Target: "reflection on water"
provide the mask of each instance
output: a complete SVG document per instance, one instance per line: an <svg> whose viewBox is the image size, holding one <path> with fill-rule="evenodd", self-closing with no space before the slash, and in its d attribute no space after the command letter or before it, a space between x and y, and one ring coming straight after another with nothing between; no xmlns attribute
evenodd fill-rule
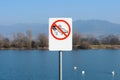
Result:
<svg viewBox="0 0 120 80"><path fill-rule="evenodd" d="M59 79L58 75L59 75L58 71L59 61L58 56L58 52L43 51L37 50L15 50L1 50L0 53L0 80L57 80ZM63 52L63 80L116 80L120 79L120 50L77 50L79 51ZM113 75L114 72L114 77Z"/></svg>

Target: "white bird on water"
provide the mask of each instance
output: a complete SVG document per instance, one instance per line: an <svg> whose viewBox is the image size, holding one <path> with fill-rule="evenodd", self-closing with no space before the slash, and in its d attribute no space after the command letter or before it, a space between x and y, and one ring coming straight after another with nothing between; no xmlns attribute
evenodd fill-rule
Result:
<svg viewBox="0 0 120 80"><path fill-rule="evenodd" d="M77 68L78 67L74 66L74 70L77 70Z"/></svg>
<svg viewBox="0 0 120 80"><path fill-rule="evenodd" d="M82 71L82 75L84 76L85 75L85 71Z"/></svg>
<svg viewBox="0 0 120 80"><path fill-rule="evenodd" d="M115 75L115 71L113 69L112 74L113 78Z"/></svg>

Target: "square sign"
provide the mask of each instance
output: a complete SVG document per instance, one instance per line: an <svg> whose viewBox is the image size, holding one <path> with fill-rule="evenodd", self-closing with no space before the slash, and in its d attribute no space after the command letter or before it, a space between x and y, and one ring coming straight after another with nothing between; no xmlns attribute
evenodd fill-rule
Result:
<svg viewBox="0 0 120 80"><path fill-rule="evenodd" d="M59 50L64 51L68 51L72 50L72 19L70 18L49 18L49 50L52 51L61 51Z"/></svg>

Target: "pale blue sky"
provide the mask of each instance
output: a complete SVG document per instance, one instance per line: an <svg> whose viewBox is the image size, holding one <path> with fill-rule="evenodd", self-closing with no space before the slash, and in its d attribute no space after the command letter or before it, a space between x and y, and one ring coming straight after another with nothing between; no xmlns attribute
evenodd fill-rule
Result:
<svg viewBox="0 0 120 80"><path fill-rule="evenodd" d="M0 0L0 24L8 24L25 23L48 23L48 18L51 17L72 17L74 21L75 20L82 20L95 19L106 20L117 23L120 23L120 0Z"/></svg>

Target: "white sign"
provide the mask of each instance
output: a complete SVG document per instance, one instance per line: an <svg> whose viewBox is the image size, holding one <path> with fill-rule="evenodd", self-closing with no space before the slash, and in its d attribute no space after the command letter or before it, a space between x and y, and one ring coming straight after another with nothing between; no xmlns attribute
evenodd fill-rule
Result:
<svg viewBox="0 0 120 80"><path fill-rule="evenodd" d="M59 51L59 50L63 51L67 51L72 50L72 19L70 18L49 18L49 50L54 51Z"/></svg>

